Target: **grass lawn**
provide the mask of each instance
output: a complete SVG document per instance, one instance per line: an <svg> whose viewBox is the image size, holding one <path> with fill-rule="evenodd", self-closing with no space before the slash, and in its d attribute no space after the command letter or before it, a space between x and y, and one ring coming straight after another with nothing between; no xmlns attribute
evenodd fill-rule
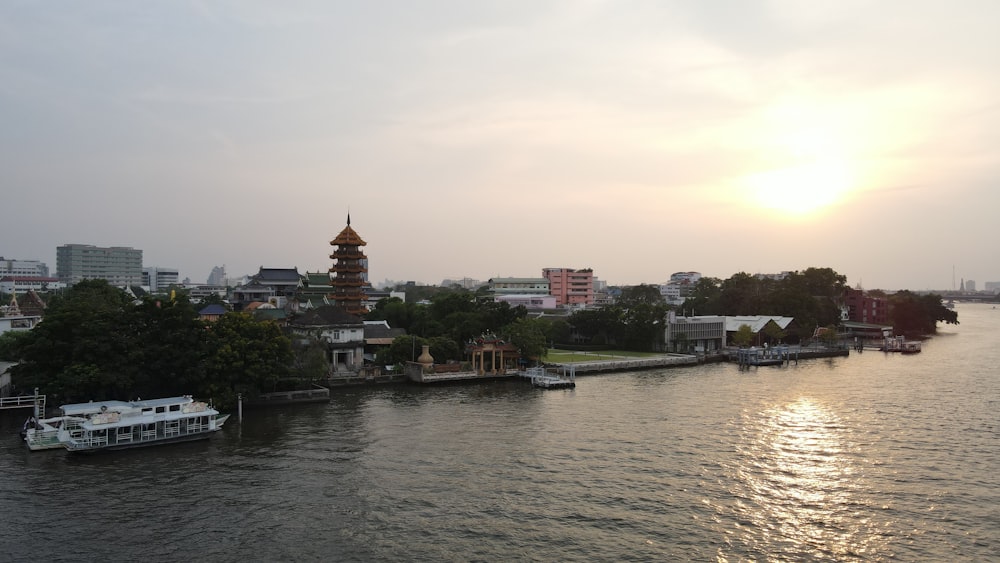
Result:
<svg viewBox="0 0 1000 563"><path fill-rule="evenodd" d="M616 350L588 351L577 351L549 349L545 358L545 361L557 363L567 363L586 362L634 358L656 357L663 355L657 353Z"/></svg>

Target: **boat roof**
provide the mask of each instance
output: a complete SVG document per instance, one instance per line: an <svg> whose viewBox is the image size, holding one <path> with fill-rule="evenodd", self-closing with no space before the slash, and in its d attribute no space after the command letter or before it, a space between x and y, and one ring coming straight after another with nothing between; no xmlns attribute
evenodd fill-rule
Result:
<svg viewBox="0 0 1000 563"><path fill-rule="evenodd" d="M114 400L106 401L93 401L85 403L69 404L59 407L65 416L75 416L100 413L102 410L111 411L120 411L133 408L151 408L176 404L188 404L193 402L193 398L189 396L180 396L176 397L171 397L147 400L129 401L131 402Z"/></svg>
<svg viewBox="0 0 1000 563"><path fill-rule="evenodd" d="M112 401L104 401L81 403L63 405L59 408L65 416L77 416L100 413L103 407L107 410L115 411L130 408L131 404L127 402L114 400Z"/></svg>

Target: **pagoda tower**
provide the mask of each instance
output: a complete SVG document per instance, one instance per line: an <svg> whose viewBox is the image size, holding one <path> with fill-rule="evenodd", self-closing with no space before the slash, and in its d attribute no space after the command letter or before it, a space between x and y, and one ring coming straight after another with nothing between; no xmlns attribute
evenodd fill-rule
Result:
<svg viewBox="0 0 1000 563"><path fill-rule="evenodd" d="M367 258L360 248L367 244L351 227L350 214L347 218L347 226L329 244L336 247L330 257L335 262L329 270L332 293L327 297L352 315L362 315L368 312L366 301L365 288L367 284Z"/></svg>

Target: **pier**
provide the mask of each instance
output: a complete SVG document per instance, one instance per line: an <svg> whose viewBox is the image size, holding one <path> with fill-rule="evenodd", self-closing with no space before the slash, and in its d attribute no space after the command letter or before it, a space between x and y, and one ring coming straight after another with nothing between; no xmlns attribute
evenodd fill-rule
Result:
<svg viewBox="0 0 1000 563"><path fill-rule="evenodd" d="M33 395L25 395L9 397L0 397L0 410L16 409L21 408L33 408L35 418L44 418L46 406L46 395L38 393L37 387Z"/></svg>
<svg viewBox="0 0 1000 563"><path fill-rule="evenodd" d="M518 373L521 377L529 380L533 386L546 389L571 388L575 388L575 370L573 365L563 366L561 370L547 370L543 367L538 367L528 368Z"/></svg>
<svg viewBox="0 0 1000 563"><path fill-rule="evenodd" d="M755 347L738 349L736 353L736 359L740 370L748 370L752 367L767 366L779 366L785 364L790 364L793 359L797 365L799 358L799 353L800 349L797 347L793 349L788 346L776 346L767 348L759 348Z"/></svg>

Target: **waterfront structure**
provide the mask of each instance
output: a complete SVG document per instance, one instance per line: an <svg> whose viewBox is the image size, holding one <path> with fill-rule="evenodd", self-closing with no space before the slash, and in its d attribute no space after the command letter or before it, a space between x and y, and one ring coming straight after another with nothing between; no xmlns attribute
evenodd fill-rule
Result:
<svg viewBox="0 0 1000 563"><path fill-rule="evenodd" d="M594 305L594 284L593 269L587 268L578 270L567 268L543 268L543 276L549 283L549 294L555 296L557 306L584 307Z"/></svg>
<svg viewBox="0 0 1000 563"><path fill-rule="evenodd" d="M369 362L373 362L378 351L389 348L396 337L408 335L406 329L400 328L392 328L385 319L375 321L363 321L364 325L364 359Z"/></svg>
<svg viewBox="0 0 1000 563"><path fill-rule="evenodd" d="M773 316L756 315L754 316L725 316L727 337L731 337L739 331L741 327L745 325L749 327L754 337L754 341L755 345L760 346L766 342L767 327L773 324L773 330L787 333L797 328L793 317Z"/></svg>
<svg viewBox="0 0 1000 563"><path fill-rule="evenodd" d="M126 247L100 247L82 244L68 244L57 247L56 260L57 278L69 287L81 281L91 279L103 279L113 286L122 288L142 284L142 250Z"/></svg>
<svg viewBox="0 0 1000 563"><path fill-rule="evenodd" d="M503 278L491 278L488 282L488 288L494 298L498 297L516 295L539 295L537 294L549 295L549 281L545 278L527 278L505 277Z"/></svg>
<svg viewBox="0 0 1000 563"><path fill-rule="evenodd" d="M336 248L329 257L335 261L329 271L329 283L332 289L328 296L334 303L342 308L350 315L362 315L368 312L366 293L368 282L367 275L368 271L367 258L361 249L366 243L351 226L351 219L348 213L346 227L329 243Z"/></svg>
<svg viewBox="0 0 1000 563"><path fill-rule="evenodd" d="M842 320L881 325L888 324L888 302L885 298L868 296L862 289L845 288L843 301Z"/></svg>
<svg viewBox="0 0 1000 563"><path fill-rule="evenodd" d="M179 281L179 272L176 268L146 267L142 271L142 286L148 287L150 292L154 293L166 291L172 286L178 285Z"/></svg>
<svg viewBox="0 0 1000 563"><path fill-rule="evenodd" d="M49 277L49 268L45 263L34 260L24 260L6 259L0 255L0 277L10 276L40 277L45 278Z"/></svg>
<svg viewBox="0 0 1000 563"><path fill-rule="evenodd" d="M313 341L317 340L323 343L327 360L333 373L344 372L355 372L361 369L364 363L365 325L361 318L348 313L343 307L334 305L325 305L305 312L289 320L287 324L293 336L293 344L299 346L307 346Z"/></svg>
<svg viewBox="0 0 1000 563"><path fill-rule="evenodd" d="M722 349L726 345L727 333L727 322L725 316L708 315L702 316L678 316L670 310L666 323L664 340L669 350L682 353L695 352L710 352Z"/></svg>

